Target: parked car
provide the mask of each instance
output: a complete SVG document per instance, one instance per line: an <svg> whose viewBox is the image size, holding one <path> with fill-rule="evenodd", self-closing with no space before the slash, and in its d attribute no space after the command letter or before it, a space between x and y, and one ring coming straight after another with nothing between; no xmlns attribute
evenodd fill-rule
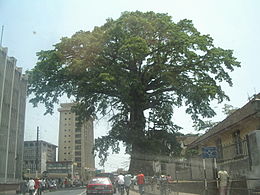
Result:
<svg viewBox="0 0 260 195"><path fill-rule="evenodd" d="M107 177L95 177L88 182L87 187L86 193L87 195L100 194L113 195L113 186L111 180Z"/></svg>

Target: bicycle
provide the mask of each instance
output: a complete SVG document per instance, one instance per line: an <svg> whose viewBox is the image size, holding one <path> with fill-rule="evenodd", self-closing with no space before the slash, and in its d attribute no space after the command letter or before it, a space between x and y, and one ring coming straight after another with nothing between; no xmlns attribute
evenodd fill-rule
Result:
<svg viewBox="0 0 260 195"><path fill-rule="evenodd" d="M124 195L124 185L119 185L119 187L120 195Z"/></svg>

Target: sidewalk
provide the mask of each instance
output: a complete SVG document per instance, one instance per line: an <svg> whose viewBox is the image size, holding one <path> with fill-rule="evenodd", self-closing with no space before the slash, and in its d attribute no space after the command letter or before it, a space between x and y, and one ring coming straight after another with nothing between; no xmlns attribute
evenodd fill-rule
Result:
<svg viewBox="0 0 260 195"><path fill-rule="evenodd" d="M152 192L149 186L145 186L145 192L151 195L160 195L160 191L157 189ZM182 192L178 192L171 191L171 192L167 194L169 195L198 195L200 194L186 193ZM133 194L136 195L138 194L139 195L138 190L138 186L134 186L134 190L132 187L131 192L135 193Z"/></svg>
<svg viewBox="0 0 260 195"><path fill-rule="evenodd" d="M199 195L197 194L186 193L180 192L172 192L171 195ZM139 195L139 193L135 190L131 190L130 195ZM149 194L151 194L150 192Z"/></svg>

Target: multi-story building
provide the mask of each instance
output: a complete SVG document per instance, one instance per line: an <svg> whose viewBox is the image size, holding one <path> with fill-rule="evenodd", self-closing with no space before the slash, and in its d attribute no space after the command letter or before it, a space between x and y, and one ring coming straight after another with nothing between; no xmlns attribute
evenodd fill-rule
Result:
<svg viewBox="0 0 260 195"><path fill-rule="evenodd" d="M16 66L16 59L13 57L7 57L7 48L0 47L0 184L13 183L17 183L22 177L23 152L24 132L25 118L26 96L27 80L26 76L22 74L22 69L17 67Z"/></svg>
<svg viewBox="0 0 260 195"><path fill-rule="evenodd" d="M53 144L51 144L45 141L39 140L38 143L38 159L36 159L37 147L37 141L25 141L24 144L23 166L23 168L24 172L29 173L35 173L36 171L36 163L38 160L38 173L42 173L42 172L46 171L46 162L49 161L56 161L56 150L57 146Z"/></svg>
<svg viewBox="0 0 260 195"><path fill-rule="evenodd" d="M93 153L92 153L94 141L93 126L93 121L92 119L82 122L80 126L77 120L77 116L71 109L74 104L72 103L66 103L59 105L62 107L57 110L60 112L59 136L58 161L72 161L77 166L74 174L78 174L82 179L87 178L85 173L89 170L93 170L95 166Z"/></svg>

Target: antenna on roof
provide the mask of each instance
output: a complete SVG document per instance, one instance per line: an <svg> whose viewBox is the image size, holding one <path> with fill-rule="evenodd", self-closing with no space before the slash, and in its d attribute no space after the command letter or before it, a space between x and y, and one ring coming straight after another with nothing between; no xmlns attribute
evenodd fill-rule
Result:
<svg viewBox="0 0 260 195"><path fill-rule="evenodd" d="M250 101L250 97L248 93L247 91L248 101Z"/></svg>
<svg viewBox="0 0 260 195"><path fill-rule="evenodd" d="M0 44L1 48L2 47L3 35L4 29L4 25L2 25L1 35Z"/></svg>

